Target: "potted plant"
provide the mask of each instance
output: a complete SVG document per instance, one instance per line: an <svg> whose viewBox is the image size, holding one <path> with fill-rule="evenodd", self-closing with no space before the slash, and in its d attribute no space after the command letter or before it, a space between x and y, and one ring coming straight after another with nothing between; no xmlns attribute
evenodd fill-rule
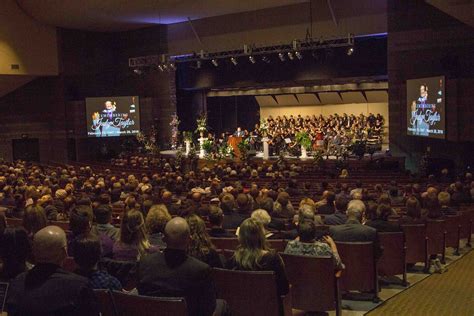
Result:
<svg viewBox="0 0 474 316"><path fill-rule="evenodd" d="M307 150L310 150L311 148L312 143L308 133L306 132L298 132L296 135L296 141L301 147L301 154L300 158L307 158Z"/></svg>
<svg viewBox="0 0 474 316"><path fill-rule="evenodd" d="M213 146L213 142L211 140L207 139L205 140L204 140L201 146L201 150L204 151L204 156L209 157L212 151ZM199 157L202 158L204 157Z"/></svg>
<svg viewBox="0 0 474 316"><path fill-rule="evenodd" d="M200 117L196 119L197 126L196 133L197 131L200 135L200 138L204 138L204 134L207 130L207 118L205 114L201 114Z"/></svg>

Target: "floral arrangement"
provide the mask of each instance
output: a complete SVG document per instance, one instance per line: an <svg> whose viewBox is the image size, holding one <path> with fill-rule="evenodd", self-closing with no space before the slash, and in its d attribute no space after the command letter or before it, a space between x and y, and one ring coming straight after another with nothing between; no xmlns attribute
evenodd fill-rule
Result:
<svg viewBox="0 0 474 316"><path fill-rule="evenodd" d="M176 149L178 144L179 133L179 129L178 129L180 122L178 117L176 113L175 113L171 115L171 121L169 124L171 127L171 145L172 149Z"/></svg>
<svg viewBox="0 0 474 316"><path fill-rule="evenodd" d="M262 118L261 117L259 127L259 131L262 135L266 135L268 130L268 123L266 119Z"/></svg>
<svg viewBox="0 0 474 316"><path fill-rule="evenodd" d="M197 123L197 127L196 132L198 132L201 134L205 133L207 130L207 117L205 114L201 114L199 118L198 117L196 121Z"/></svg>
<svg viewBox="0 0 474 316"><path fill-rule="evenodd" d="M301 146L307 150L310 150L311 148L312 142L307 132L298 132L295 138L297 143Z"/></svg>
<svg viewBox="0 0 474 316"><path fill-rule="evenodd" d="M183 131L182 133L183 137L183 141L186 142L192 142L193 140L193 133L190 131Z"/></svg>
<svg viewBox="0 0 474 316"><path fill-rule="evenodd" d="M159 152L159 148L156 141L156 130L154 126L152 126L152 127L149 134L148 135L140 131L136 136L137 141L142 145L145 152L153 154L158 154Z"/></svg>

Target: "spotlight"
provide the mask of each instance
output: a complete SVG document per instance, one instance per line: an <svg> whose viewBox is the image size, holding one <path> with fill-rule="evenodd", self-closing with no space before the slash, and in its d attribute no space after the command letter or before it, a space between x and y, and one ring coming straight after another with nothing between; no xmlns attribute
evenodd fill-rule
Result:
<svg viewBox="0 0 474 316"><path fill-rule="evenodd" d="M249 61L253 64L257 63L256 62L255 58L253 56L249 56Z"/></svg>
<svg viewBox="0 0 474 316"><path fill-rule="evenodd" d="M176 70L176 66L174 62L170 62L169 65L169 66L172 70Z"/></svg>
<svg viewBox="0 0 474 316"><path fill-rule="evenodd" d="M354 52L354 47L349 47L351 48L348 48L346 53L347 53L348 56L351 56Z"/></svg>
<svg viewBox="0 0 474 316"><path fill-rule="evenodd" d="M163 66L163 64L162 66L161 64L157 66L160 71L163 72L165 70Z"/></svg>
<svg viewBox="0 0 474 316"><path fill-rule="evenodd" d="M268 64L272 62L271 61L267 56L263 56L262 59L263 62Z"/></svg>
<svg viewBox="0 0 474 316"><path fill-rule="evenodd" d="M236 58L235 57L231 57L230 60L234 66L237 66L238 64L238 62Z"/></svg>
<svg viewBox="0 0 474 316"><path fill-rule="evenodd" d="M217 59L212 59L211 62L215 67L219 67L217 66L219 65Z"/></svg>
<svg viewBox="0 0 474 316"><path fill-rule="evenodd" d="M163 70L168 70L168 66L165 64L162 65Z"/></svg>
<svg viewBox="0 0 474 316"><path fill-rule="evenodd" d="M280 52L279 54L278 52L278 56L281 61L281 62L285 62L286 60L286 59L284 54Z"/></svg>
<svg viewBox="0 0 474 316"><path fill-rule="evenodd" d="M196 69L200 69L202 65L202 61L201 60L197 60L199 61L196 61Z"/></svg>
<svg viewBox="0 0 474 316"><path fill-rule="evenodd" d="M294 56L292 52L288 52L287 54L289 59L292 60L294 60Z"/></svg>
<svg viewBox="0 0 474 316"><path fill-rule="evenodd" d="M303 55L298 51L296 51L295 54L298 59L301 60L303 59Z"/></svg>
<svg viewBox="0 0 474 316"><path fill-rule="evenodd" d="M134 73L138 75L141 75L143 73L141 69L137 68L133 70Z"/></svg>

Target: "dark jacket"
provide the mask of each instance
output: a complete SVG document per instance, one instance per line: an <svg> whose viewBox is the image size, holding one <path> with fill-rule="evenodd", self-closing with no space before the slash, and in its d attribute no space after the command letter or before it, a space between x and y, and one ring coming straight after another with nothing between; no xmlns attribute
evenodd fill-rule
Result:
<svg viewBox="0 0 474 316"><path fill-rule="evenodd" d="M215 238L234 238L237 236L228 231L223 228L216 227L212 227L209 232L209 236Z"/></svg>
<svg viewBox="0 0 474 316"><path fill-rule="evenodd" d="M203 315L212 315L216 306L216 295L214 286L211 275L211 268L206 264L194 258L187 255L184 251L166 248L163 253L156 253L143 257L140 261L138 267L138 284L137 288L140 295L154 296L159 297L185 297L188 309L188 315L198 316Z"/></svg>
<svg viewBox="0 0 474 316"><path fill-rule="evenodd" d="M382 252L377 236L377 232L375 228L364 225L355 220L348 220L345 224L341 225L331 226L330 229L330 234L334 241L347 242L363 242L370 241L374 242L375 252L376 259L381 256Z"/></svg>
<svg viewBox="0 0 474 316"><path fill-rule="evenodd" d="M224 215L223 224L224 225L222 225L224 229L235 229L240 226L240 225L245 219L249 217L247 214L244 214L236 212L232 212Z"/></svg>
<svg viewBox="0 0 474 316"><path fill-rule="evenodd" d="M66 271L56 265L50 264L38 264L31 270L20 275L10 283L7 301L7 307L8 315L18 316L23 315L33 316L38 315L98 315L97 305L92 290L88 286L88 279Z"/></svg>
<svg viewBox="0 0 474 316"><path fill-rule="evenodd" d="M374 228L379 232L399 232L402 230L401 229L398 223L393 223L385 220L379 219L374 219L376 220L371 220L366 223L366 225Z"/></svg>
<svg viewBox="0 0 474 316"><path fill-rule="evenodd" d="M347 219L347 217L345 213L340 212L336 212L336 213L329 215L325 216L324 221L325 224L328 225L341 225L346 223Z"/></svg>
<svg viewBox="0 0 474 316"><path fill-rule="evenodd" d="M330 214L334 214L335 210L334 206L331 204L332 205L326 204L322 204L318 209L318 214L324 214L322 215Z"/></svg>

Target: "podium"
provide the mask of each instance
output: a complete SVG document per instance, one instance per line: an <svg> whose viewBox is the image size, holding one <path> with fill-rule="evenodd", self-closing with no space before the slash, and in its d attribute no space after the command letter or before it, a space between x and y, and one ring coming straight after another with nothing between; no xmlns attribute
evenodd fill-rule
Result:
<svg viewBox="0 0 474 316"><path fill-rule="evenodd" d="M242 140L243 138L239 136L229 136L228 139L228 145L232 147L234 151L234 155L236 158L240 158L240 151L238 147L238 144L243 141Z"/></svg>

